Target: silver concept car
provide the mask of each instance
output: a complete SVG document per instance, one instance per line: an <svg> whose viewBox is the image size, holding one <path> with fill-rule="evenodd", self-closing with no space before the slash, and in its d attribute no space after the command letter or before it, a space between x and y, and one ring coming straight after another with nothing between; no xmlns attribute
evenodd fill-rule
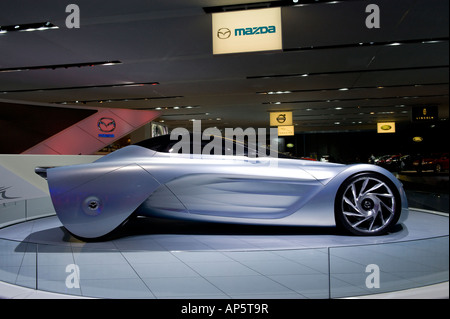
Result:
<svg viewBox="0 0 450 319"><path fill-rule="evenodd" d="M170 218L182 220L265 225L308 226L337 226L354 235L380 235L391 231L395 225L404 221L408 214L407 199L401 184L389 171L375 165L363 164L346 165L333 163L284 158L169 153L174 142L167 135L122 148L92 163L88 164L48 168L37 167L35 172L47 179L53 204L58 217L66 229L76 237L87 240L100 238L109 234L134 215Z"/></svg>

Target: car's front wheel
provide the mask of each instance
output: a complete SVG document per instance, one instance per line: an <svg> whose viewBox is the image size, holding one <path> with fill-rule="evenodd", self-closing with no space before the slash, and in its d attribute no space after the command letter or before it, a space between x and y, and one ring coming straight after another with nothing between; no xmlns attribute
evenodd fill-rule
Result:
<svg viewBox="0 0 450 319"><path fill-rule="evenodd" d="M384 234L392 229L398 221L401 210L401 206L400 197L396 187L389 179L380 174L367 172L354 175L346 180L341 186L338 191L335 202L335 216L337 225L356 235L379 235Z"/></svg>

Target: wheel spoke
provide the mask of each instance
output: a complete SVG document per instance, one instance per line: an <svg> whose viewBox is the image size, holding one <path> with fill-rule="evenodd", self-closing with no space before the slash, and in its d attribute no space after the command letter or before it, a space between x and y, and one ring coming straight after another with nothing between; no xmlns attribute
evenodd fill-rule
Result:
<svg viewBox="0 0 450 319"><path fill-rule="evenodd" d="M371 216L367 216L367 217L353 224L352 227L356 228L357 227L362 223L366 221L371 218L373 217Z"/></svg>
<svg viewBox="0 0 450 319"><path fill-rule="evenodd" d="M366 193L364 191L367 186L367 185L369 181L369 179L364 179L363 185L362 185L359 196L358 198L363 195Z"/></svg>
<svg viewBox="0 0 450 319"><path fill-rule="evenodd" d="M351 188L354 200L354 203L357 203L358 198L356 194L356 191L354 183L353 185L352 183Z"/></svg>
<svg viewBox="0 0 450 319"><path fill-rule="evenodd" d="M355 205L355 204L350 201L352 200L350 200L346 197L344 197L344 201L356 211L359 212L359 210Z"/></svg>
<svg viewBox="0 0 450 319"><path fill-rule="evenodd" d="M393 214L394 213L393 208L394 207L390 207L383 202L382 201L380 202L382 206L386 208L390 213L391 214ZM380 207L380 212L381 210L381 205Z"/></svg>
<svg viewBox="0 0 450 319"><path fill-rule="evenodd" d="M381 220L382 225L385 225L386 224L386 220L385 220L383 215L382 212L381 205L380 205L378 213L378 217L379 215ZM391 213L392 215L392 211L388 208ZM384 204L383 202L382 204Z"/></svg>
<svg viewBox="0 0 450 319"><path fill-rule="evenodd" d="M395 197L391 194L386 193L380 194L382 193L377 193L376 196L378 196L391 198Z"/></svg>
<svg viewBox="0 0 450 319"><path fill-rule="evenodd" d="M376 185L371 188L365 192L364 193L363 195L365 195L379 188L385 184L382 183L380 183Z"/></svg>
<svg viewBox="0 0 450 319"><path fill-rule="evenodd" d="M358 212L348 212L344 211L344 214L348 216L364 217L364 215Z"/></svg>

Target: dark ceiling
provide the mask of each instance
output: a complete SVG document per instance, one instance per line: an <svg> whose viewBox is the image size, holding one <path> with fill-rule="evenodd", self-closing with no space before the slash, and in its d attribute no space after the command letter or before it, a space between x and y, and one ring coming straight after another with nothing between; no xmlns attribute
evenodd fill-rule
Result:
<svg viewBox="0 0 450 319"><path fill-rule="evenodd" d="M80 28L66 28L66 2L58 0L0 1L0 26L14 26L48 21L60 28L29 32L0 32L0 103L0 122L14 121L14 117L4 118L16 109L12 103L42 103L59 107L67 105L140 109L162 109L161 120L171 127L191 127L191 119L202 120L202 127L269 127L269 111L292 110L297 132L375 129L377 121L411 122L411 109L416 106L438 105L440 120L448 120L449 42L449 0L376 0L380 10L380 28L368 29L365 24L366 6L375 1L313 1L308 5L286 5L286 1L271 1L268 5L282 4L283 51L245 54L213 55L211 17L205 8L246 3L260 5L262 1L174 0L147 0L107 1L76 0L80 10ZM62 114L48 113L45 125L52 126ZM22 107L17 107L16 112L27 113ZM44 115L48 108L41 108L38 112Z"/></svg>

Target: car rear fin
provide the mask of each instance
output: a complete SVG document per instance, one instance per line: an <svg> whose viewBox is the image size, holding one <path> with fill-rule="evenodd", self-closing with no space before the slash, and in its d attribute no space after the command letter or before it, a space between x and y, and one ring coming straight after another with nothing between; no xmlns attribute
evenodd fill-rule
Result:
<svg viewBox="0 0 450 319"><path fill-rule="evenodd" d="M47 170L52 168L54 167L36 167L35 169L35 173L41 177L45 179L47 179Z"/></svg>

